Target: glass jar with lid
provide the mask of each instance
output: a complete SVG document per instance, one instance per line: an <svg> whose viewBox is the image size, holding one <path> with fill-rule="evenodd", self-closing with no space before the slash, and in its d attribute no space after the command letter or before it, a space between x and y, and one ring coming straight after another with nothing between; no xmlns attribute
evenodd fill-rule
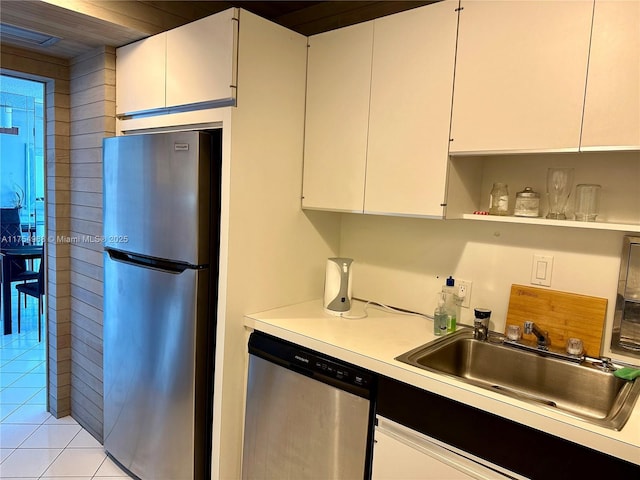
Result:
<svg viewBox="0 0 640 480"><path fill-rule="evenodd" d="M536 192L530 187L525 187L524 191L518 192L517 191L514 212L514 216L527 217L538 217L539 215L540 194Z"/></svg>
<svg viewBox="0 0 640 480"><path fill-rule="evenodd" d="M489 210L489 214L494 215L501 215L503 216L508 215L509 199L508 188L507 184L502 183L494 183L490 195Z"/></svg>

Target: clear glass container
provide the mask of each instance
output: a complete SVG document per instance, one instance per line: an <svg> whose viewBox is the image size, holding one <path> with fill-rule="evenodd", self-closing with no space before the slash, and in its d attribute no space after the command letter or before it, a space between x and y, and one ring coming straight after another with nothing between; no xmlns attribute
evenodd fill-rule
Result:
<svg viewBox="0 0 640 480"><path fill-rule="evenodd" d="M490 193L489 214L494 215L500 215L504 216L508 215L509 201L508 187L507 184L501 183L494 183L492 189Z"/></svg>
<svg viewBox="0 0 640 480"><path fill-rule="evenodd" d="M547 174L547 194L549 206L549 211L546 218L551 219L566 220L565 210L568 198L569 197L573 186L574 168L549 168Z"/></svg>
<svg viewBox="0 0 640 480"><path fill-rule="evenodd" d="M540 194L534 191L529 187L525 187L524 191L518 192L517 191L514 212L514 216L527 217L538 217L539 215Z"/></svg>

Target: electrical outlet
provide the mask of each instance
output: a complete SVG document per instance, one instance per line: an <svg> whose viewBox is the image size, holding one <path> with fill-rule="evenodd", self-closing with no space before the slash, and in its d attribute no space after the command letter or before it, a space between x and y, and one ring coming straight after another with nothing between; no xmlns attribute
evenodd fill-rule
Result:
<svg viewBox="0 0 640 480"><path fill-rule="evenodd" d="M455 282L458 287L458 296L463 298L461 305L462 307L469 308L470 306L470 301L472 285L472 282L470 281L456 279Z"/></svg>

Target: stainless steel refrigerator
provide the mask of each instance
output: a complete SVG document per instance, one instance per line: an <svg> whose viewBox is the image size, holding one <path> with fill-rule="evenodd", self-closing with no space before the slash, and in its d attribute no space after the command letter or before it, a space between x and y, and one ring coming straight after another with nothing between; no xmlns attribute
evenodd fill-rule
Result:
<svg viewBox="0 0 640 480"><path fill-rule="evenodd" d="M109 455L132 474L142 479L173 480L210 478L212 405L218 269L221 131L147 134L108 138L103 142L104 191L104 445Z"/></svg>

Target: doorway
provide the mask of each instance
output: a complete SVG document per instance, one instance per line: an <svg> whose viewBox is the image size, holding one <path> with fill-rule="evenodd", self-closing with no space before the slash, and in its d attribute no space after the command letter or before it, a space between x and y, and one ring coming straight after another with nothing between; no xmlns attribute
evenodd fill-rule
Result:
<svg viewBox="0 0 640 480"><path fill-rule="evenodd" d="M0 290L2 297L0 344L0 421L5 422L21 412L47 409L46 320L45 295L19 294L17 286L29 283L32 287L37 282L44 283L44 277L39 274L43 261L42 249L45 239L45 83L2 74L0 78L0 208L0 223L3 227L2 249L12 249L18 246L31 247L35 253L40 248L40 256L30 256L10 261L10 280L2 276L3 286L8 283L9 288ZM10 333L6 333L5 310L10 306ZM17 229L12 226L11 236L5 232L10 218ZM14 278L15 270L32 274ZM10 257L5 255L2 261L7 264ZM30 292L38 292L33 288L26 288Z"/></svg>

